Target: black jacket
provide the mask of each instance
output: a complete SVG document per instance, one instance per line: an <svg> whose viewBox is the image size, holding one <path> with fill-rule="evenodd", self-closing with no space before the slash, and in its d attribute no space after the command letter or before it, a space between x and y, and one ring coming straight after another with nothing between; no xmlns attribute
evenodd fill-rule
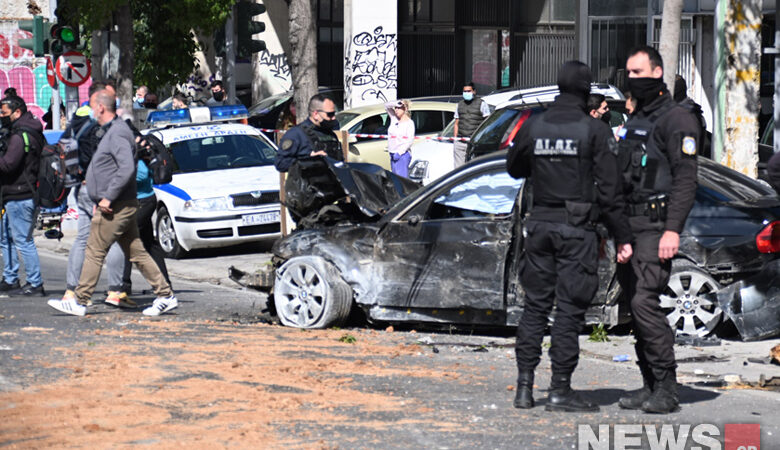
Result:
<svg viewBox="0 0 780 450"><path fill-rule="evenodd" d="M592 175L596 184L596 195L602 218L618 244L630 243L633 238L624 209L622 182L616 159L617 144L610 128L602 120L592 119L590 123L590 137L589 146L592 150ZM529 118L527 123L521 127L508 154L507 161L507 169L510 175L516 178L533 176L531 170L535 144L529 136L530 124L542 116L536 115ZM543 114L548 122L562 124L580 121L586 114L585 99L571 94L561 93Z"/></svg>
<svg viewBox="0 0 780 450"><path fill-rule="evenodd" d="M10 200L26 200L34 197L34 191L37 181L39 161L41 150L45 142L42 132L43 128L41 122L28 111L12 124L6 152L0 156L0 180L2 184L2 197L4 203ZM26 148L22 129L27 132L29 144Z"/></svg>
<svg viewBox="0 0 780 450"><path fill-rule="evenodd" d="M697 117L688 109L682 106L676 105L665 113L657 120L653 138L659 140L659 145L668 159L672 175L672 185L669 191L669 199L665 229L681 233L694 202L697 186L697 161L695 155L684 154L682 146L684 137L694 137L700 151L701 145L701 125ZM675 102L668 91L664 90L661 95L636 113L637 117L647 117L657 110Z"/></svg>

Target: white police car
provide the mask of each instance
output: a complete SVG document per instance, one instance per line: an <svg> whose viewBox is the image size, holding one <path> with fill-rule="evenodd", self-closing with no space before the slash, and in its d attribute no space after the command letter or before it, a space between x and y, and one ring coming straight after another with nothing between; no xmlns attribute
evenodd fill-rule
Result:
<svg viewBox="0 0 780 450"><path fill-rule="evenodd" d="M220 247L277 237L280 229L279 176L273 164L277 149L262 133L247 124L226 122L247 118L247 109L241 105L235 106L201 107L168 111L156 111L149 114L147 121L151 128L143 132L158 137L171 152L174 160L174 173L172 183L154 186L158 203L155 220L155 229L160 244L168 256L177 258L194 249Z"/></svg>

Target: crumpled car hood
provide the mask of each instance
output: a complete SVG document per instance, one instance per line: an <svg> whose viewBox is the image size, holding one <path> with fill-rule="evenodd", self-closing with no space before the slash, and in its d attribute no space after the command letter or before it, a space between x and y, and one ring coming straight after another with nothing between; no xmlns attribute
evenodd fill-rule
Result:
<svg viewBox="0 0 780 450"><path fill-rule="evenodd" d="M377 220L391 207L403 198L420 188L420 184L383 169L377 165L365 163L345 163L323 157L301 159L290 167L285 184L285 198L284 203L300 226L305 228L315 225L327 225L343 221L364 222Z"/></svg>

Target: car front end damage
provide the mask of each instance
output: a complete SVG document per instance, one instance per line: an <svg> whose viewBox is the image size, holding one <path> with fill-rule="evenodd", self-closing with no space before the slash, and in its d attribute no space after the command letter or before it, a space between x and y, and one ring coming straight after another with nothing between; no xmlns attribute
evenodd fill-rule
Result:
<svg viewBox="0 0 780 450"><path fill-rule="evenodd" d="M775 260L768 264L758 273L729 285L715 293L721 308L734 324L744 341L754 341L780 335L780 260Z"/></svg>

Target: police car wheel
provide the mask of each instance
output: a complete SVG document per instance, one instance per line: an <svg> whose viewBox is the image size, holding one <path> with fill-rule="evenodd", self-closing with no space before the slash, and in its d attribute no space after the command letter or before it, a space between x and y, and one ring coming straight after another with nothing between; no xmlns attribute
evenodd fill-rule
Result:
<svg viewBox="0 0 780 450"><path fill-rule="evenodd" d="M703 337L712 333L722 321L723 313L713 293L722 287L711 275L688 260L677 259L673 261L670 281L660 297L661 306L667 317L668 322L677 335L686 335Z"/></svg>
<svg viewBox="0 0 780 450"><path fill-rule="evenodd" d="M314 256L301 256L292 258L283 264L276 272L274 287L274 303L279 320L285 326L300 328L324 328L342 325L348 318L352 305L352 289L341 277L337 269L322 258Z"/></svg>
<svg viewBox="0 0 780 450"><path fill-rule="evenodd" d="M186 254L186 251L179 245L173 225L173 222L167 209L163 206L158 210L157 217L157 225L156 229L158 242L165 253L167 257L176 259L180 258Z"/></svg>

